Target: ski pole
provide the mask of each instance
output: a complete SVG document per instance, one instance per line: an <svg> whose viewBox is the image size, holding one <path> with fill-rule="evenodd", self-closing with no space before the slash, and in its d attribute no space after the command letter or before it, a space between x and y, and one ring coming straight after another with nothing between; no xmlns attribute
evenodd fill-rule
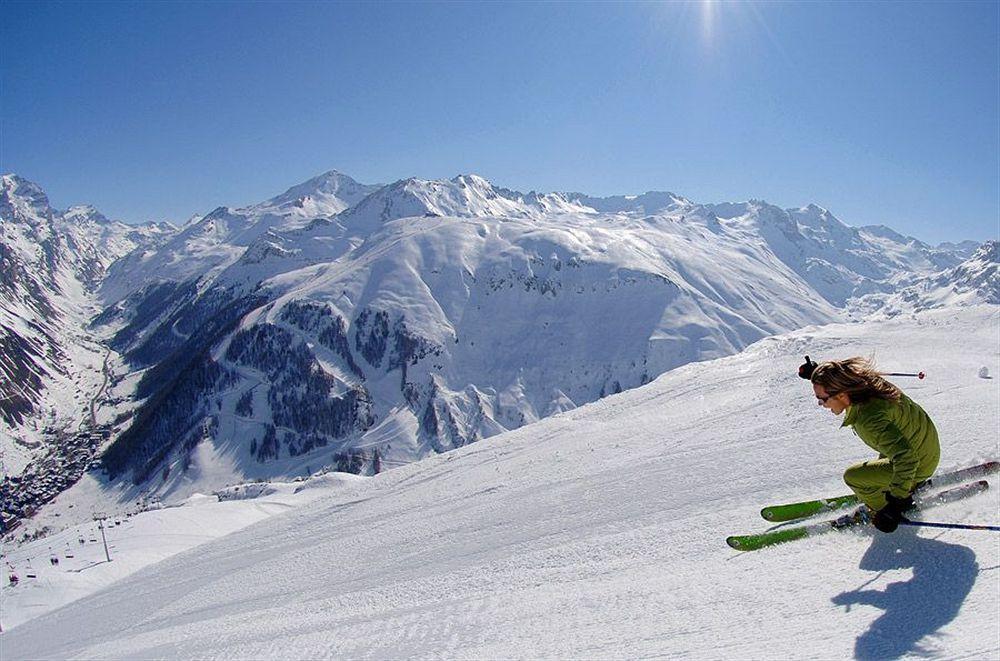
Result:
<svg viewBox="0 0 1000 661"><path fill-rule="evenodd" d="M915 377L921 380L925 378L926 374L922 371L916 373L899 373L901 372L885 373L882 375L886 376L894 376L911 377Z"/></svg>
<svg viewBox="0 0 1000 661"><path fill-rule="evenodd" d="M1000 531L1000 526L962 524L942 523L909 520L904 518L897 522L901 525L943 528L954 529L979 530Z"/></svg>

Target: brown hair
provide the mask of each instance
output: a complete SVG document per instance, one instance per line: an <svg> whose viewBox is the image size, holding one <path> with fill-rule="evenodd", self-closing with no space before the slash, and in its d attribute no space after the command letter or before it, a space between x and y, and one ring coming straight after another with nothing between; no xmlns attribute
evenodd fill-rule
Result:
<svg viewBox="0 0 1000 661"><path fill-rule="evenodd" d="M873 360L857 356L839 361L827 361L819 364L812 373L811 382L821 386L829 395L848 394L852 403L863 403L875 398L893 401L898 401L903 393L899 388L882 377L875 367Z"/></svg>

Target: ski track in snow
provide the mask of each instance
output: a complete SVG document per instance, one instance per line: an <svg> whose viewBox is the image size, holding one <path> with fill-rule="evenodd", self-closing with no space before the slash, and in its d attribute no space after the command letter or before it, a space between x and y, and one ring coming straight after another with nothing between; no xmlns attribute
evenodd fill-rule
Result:
<svg viewBox="0 0 1000 661"><path fill-rule="evenodd" d="M1000 374L1000 310L995 306L917 314L885 322L814 327L758 342L739 355L675 369L652 383L490 439L370 478L314 487L316 499L138 570L73 603L9 629L0 638L4 660L34 658L626 658L658 656L708 658L998 658L1000 654L1000 536L987 532L902 529L891 536L868 530L821 536L743 555L725 546L725 535L766 530L758 511L762 505L845 492L840 473L871 452L829 413L817 406L808 385L793 374L804 353L820 360L872 353L885 371L926 371L926 381L896 381L932 415L942 436L942 471L1000 456L1000 394L996 380L977 378L980 366ZM926 519L997 524L1000 481L991 478L992 490L983 496L932 509ZM3 589L5 605L22 586Z"/></svg>

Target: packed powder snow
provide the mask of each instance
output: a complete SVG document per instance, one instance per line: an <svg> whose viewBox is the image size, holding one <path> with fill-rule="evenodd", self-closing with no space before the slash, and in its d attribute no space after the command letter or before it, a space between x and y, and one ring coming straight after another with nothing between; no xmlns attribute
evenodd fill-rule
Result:
<svg viewBox="0 0 1000 661"><path fill-rule="evenodd" d="M454 657L475 658L693 656L697 658L997 658L1000 615L1000 538L993 532L902 529L888 536L868 529L807 539L745 554L727 548L727 534L767 530L757 511L764 505L845 492L841 471L870 452L828 412L821 409L794 370L805 353L821 359L873 353L883 369L926 371L928 378L897 383L932 415L942 436L942 471L1000 456L997 381L976 378L976 366L1000 367L996 337L1000 314L995 305L920 314L885 322L815 327L760 341L739 355L675 369L648 385L425 461L326 489L322 497L156 563L77 601L3 633L4 659L89 657L258 658ZM926 512L933 520L996 524L1000 497L993 477L988 493Z"/></svg>

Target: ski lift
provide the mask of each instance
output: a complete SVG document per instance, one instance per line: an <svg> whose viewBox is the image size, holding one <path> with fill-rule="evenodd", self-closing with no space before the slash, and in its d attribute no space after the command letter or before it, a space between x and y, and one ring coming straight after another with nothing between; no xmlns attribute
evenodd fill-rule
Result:
<svg viewBox="0 0 1000 661"><path fill-rule="evenodd" d="M37 576L36 574L32 574L28 573L30 574L26 574L26 578L33 579L37 578Z"/></svg>

